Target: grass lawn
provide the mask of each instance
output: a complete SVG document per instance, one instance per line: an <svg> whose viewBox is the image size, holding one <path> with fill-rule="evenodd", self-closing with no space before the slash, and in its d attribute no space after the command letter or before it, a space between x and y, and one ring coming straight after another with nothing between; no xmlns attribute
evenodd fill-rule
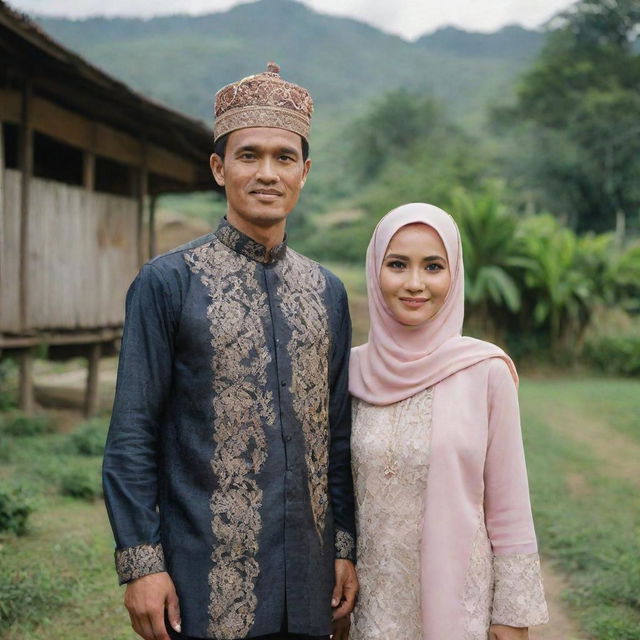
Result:
<svg viewBox="0 0 640 640"><path fill-rule="evenodd" d="M534 511L542 551L568 580L567 601L575 618L581 622L585 636L599 640L639 640L640 631L640 381L589 379L524 379L521 388L521 404ZM79 427L86 437L75 441L73 433L46 433L30 436L0 435L0 488L21 485L34 504L27 535L0 534L0 640L97 640L134 640L113 571L111 534L100 498L95 496L99 490L100 455L79 454L78 441L90 445L102 427ZM63 487L80 488L85 500L63 495Z"/></svg>
<svg viewBox="0 0 640 640"><path fill-rule="evenodd" d="M640 381L591 379L579 380L524 380L521 390L521 403L532 499L540 545L543 552L567 578L569 586L566 596L573 612L588 636L598 640L638 640L640 636L640 437Z"/></svg>

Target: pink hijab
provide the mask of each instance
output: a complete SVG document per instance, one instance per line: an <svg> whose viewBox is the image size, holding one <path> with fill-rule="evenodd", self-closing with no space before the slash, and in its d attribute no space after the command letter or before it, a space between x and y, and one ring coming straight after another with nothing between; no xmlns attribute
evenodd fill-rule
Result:
<svg viewBox="0 0 640 640"><path fill-rule="evenodd" d="M464 273L461 242L457 225L450 215L435 206L422 203L410 203L392 210L381 219L374 232L367 251L366 266L370 328L368 342L351 350L349 389L352 395L373 405L388 405L407 398L439 382L457 372L489 358L498 357L505 360L517 385L518 379L514 364L505 352L493 344L461 335L464 316ZM430 226L440 235L446 250L451 274L451 285L442 307L435 316L417 327L407 327L396 320L384 301L380 290L379 275L387 248L393 236L400 228L413 223L422 223Z"/></svg>

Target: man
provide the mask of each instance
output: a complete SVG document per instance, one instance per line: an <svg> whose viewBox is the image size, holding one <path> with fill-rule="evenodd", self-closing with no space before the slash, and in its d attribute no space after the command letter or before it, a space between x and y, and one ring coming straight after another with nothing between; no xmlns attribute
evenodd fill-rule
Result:
<svg viewBox="0 0 640 640"><path fill-rule="evenodd" d="M215 232L150 261L142 269L129 291L114 407L103 467L105 498L117 545L116 565L134 630L146 640L177 638L239 639L244 638L329 638L331 619L347 616L356 596L354 507L350 463L350 410L347 389L350 324L344 287L334 275L286 246L285 224L309 172L308 137L313 101L305 89L280 79L277 66L270 63L267 71L222 88L216 96L215 150L210 162L214 178L227 194L227 215Z"/></svg>

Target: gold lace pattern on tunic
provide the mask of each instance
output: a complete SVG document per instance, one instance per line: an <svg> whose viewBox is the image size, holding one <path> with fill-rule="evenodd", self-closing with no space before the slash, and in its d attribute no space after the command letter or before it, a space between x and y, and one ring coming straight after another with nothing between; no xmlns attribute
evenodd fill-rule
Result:
<svg viewBox="0 0 640 640"><path fill-rule="evenodd" d="M212 529L216 542L211 556L212 566L208 578L210 593L208 634L220 640L230 640L246 636L254 623L257 601L254 590L259 571L257 559L258 539L262 526L260 511L263 494L255 478L265 463L267 449L264 428L275 423L272 393L267 391L267 366L271 359L264 331L263 321L269 314L267 295L259 285L256 275L257 264L228 248L216 239L185 254L186 262L208 290L211 302L207 309L213 350L212 367L214 424L212 430L215 446L211 466L218 488L211 497Z"/></svg>
<svg viewBox="0 0 640 640"><path fill-rule="evenodd" d="M308 476L308 484L315 527L321 543L323 539L328 500L329 409L328 369L330 341L327 312L323 297L326 286L325 276L318 265L289 249L283 265L282 282L278 289L278 297L281 302L283 315L291 331L291 336L287 346L287 352L290 357L292 372L290 390L294 411L301 425L305 440L305 459Z"/></svg>

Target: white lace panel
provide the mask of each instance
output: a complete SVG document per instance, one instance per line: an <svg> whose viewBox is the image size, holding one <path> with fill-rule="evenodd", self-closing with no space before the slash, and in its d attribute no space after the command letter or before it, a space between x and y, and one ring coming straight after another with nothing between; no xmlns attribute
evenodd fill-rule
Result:
<svg viewBox="0 0 640 640"><path fill-rule="evenodd" d="M352 444L352 459L357 509L358 541L358 571L361 588L350 634L350 640L423 640L421 611L420 552L424 506L429 460L433 390L428 389L405 400L386 407L373 406L355 399Z"/></svg>
<svg viewBox="0 0 640 640"><path fill-rule="evenodd" d="M463 599L463 606L465 610L464 631L464 640L487 640L490 626L494 584L493 559L492 548L487 533L484 520L484 515L482 511L479 515L479 524L474 539L465 584Z"/></svg>
<svg viewBox="0 0 640 640"><path fill-rule="evenodd" d="M513 554L494 557L495 590L491 623L519 627L534 626L548 622L548 614L541 577L540 561L537 553L531 554Z"/></svg>

